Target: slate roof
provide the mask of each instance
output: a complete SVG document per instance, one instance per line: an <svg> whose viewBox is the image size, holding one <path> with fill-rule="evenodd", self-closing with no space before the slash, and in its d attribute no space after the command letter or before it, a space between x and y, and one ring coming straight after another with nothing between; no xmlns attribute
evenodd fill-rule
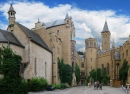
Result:
<svg viewBox="0 0 130 94"><path fill-rule="evenodd" d="M13 33L6 31L0 29L0 42L3 43L9 43L22 47L24 47L18 40L14 35Z"/></svg>
<svg viewBox="0 0 130 94"><path fill-rule="evenodd" d="M106 20L103 28L103 31L101 32L109 31L108 24L107 26L107 22Z"/></svg>
<svg viewBox="0 0 130 94"><path fill-rule="evenodd" d="M18 23L16 23L19 27L26 35L27 37L31 38L31 41L42 47L50 52L52 52L48 47L46 44L38 34L32 31L26 27Z"/></svg>
<svg viewBox="0 0 130 94"><path fill-rule="evenodd" d="M60 20L57 20L52 22L44 23L43 22L42 26L46 26L46 28L48 28L56 26L65 24L65 23L64 19Z"/></svg>
<svg viewBox="0 0 130 94"><path fill-rule="evenodd" d="M13 12L11 11L15 12L13 7L12 4L11 5L8 12Z"/></svg>

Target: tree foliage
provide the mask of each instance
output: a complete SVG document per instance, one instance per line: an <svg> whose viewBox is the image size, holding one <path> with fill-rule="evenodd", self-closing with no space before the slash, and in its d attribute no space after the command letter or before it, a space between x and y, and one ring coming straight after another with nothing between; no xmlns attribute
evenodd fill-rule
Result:
<svg viewBox="0 0 130 94"><path fill-rule="evenodd" d="M91 78L95 81L96 81L96 71L94 69L89 72Z"/></svg>
<svg viewBox="0 0 130 94"><path fill-rule="evenodd" d="M128 74L129 66L127 61L125 60L127 59L124 59L123 63L119 71L119 77L121 81L122 79L124 86L126 83L126 82Z"/></svg>
<svg viewBox="0 0 130 94"><path fill-rule="evenodd" d="M80 69L77 63L76 62L75 73L77 85L79 83L81 78L80 73Z"/></svg>
<svg viewBox="0 0 130 94"><path fill-rule="evenodd" d="M80 55L84 55L84 52L80 51L78 51L76 52Z"/></svg>
<svg viewBox="0 0 130 94"><path fill-rule="evenodd" d="M105 84L109 83L110 78L106 73L106 69L105 67L102 73L102 70L99 68L96 69L98 70L94 70L94 69L89 72L89 78L91 78L95 81L97 81L101 82Z"/></svg>
<svg viewBox="0 0 130 94"><path fill-rule="evenodd" d="M21 78L19 73L20 69L20 63L22 59L19 55L17 55L12 51L10 47L2 47L1 51L0 64L0 71L3 76L2 83L0 83L1 87L0 94L16 94L22 92L20 88L21 84Z"/></svg>
<svg viewBox="0 0 130 94"><path fill-rule="evenodd" d="M59 60L58 62L59 74L61 82L62 83L68 83L70 86L73 78L72 73L73 75L72 67L70 65L66 64L64 64L63 59Z"/></svg>

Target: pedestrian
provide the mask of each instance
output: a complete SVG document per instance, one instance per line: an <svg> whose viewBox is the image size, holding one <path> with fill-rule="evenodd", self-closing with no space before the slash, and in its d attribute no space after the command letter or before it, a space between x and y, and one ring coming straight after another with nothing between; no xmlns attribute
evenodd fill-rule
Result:
<svg viewBox="0 0 130 94"><path fill-rule="evenodd" d="M100 83L99 86L102 91L102 83Z"/></svg>
<svg viewBox="0 0 130 94"><path fill-rule="evenodd" d="M94 87L94 91L96 87L97 89L97 82L95 80Z"/></svg>
<svg viewBox="0 0 130 94"><path fill-rule="evenodd" d="M126 85L126 94L128 94L130 86L128 82Z"/></svg>

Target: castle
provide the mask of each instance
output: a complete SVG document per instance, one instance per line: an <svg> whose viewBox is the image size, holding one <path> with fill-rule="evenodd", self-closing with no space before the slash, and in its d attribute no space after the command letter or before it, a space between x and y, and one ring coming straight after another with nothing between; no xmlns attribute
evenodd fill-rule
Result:
<svg viewBox="0 0 130 94"><path fill-rule="evenodd" d="M46 23L42 22L39 21L35 23L35 27L31 29L29 29L21 24L16 22L15 13L16 15L16 13L12 5L11 5L8 12L8 16L9 24L7 30L8 31L2 30L0 28L0 47L5 46L9 46L14 52L22 57L21 67L20 74L23 78L28 79L30 79L34 77L43 77L47 79L50 84L52 83L56 84L60 83L60 80L58 70L58 60L63 59L64 63L68 64L73 67L73 78L72 85L75 86L76 84L76 78L74 72L76 63L80 66L81 74L81 84L84 84L86 80L86 77L89 76L89 72L93 69L101 68L102 70L106 67L107 73L110 77L110 85L113 86L119 86L119 69L122 64L123 60L126 59L129 65L130 61L130 35L127 41L121 46L116 48L114 42L112 43L112 47L110 47L110 43L111 33L109 30L108 25L106 20L103 29L101 33L102 39L102 47L100 48L97 44L97 40L94 38L89 38L85 40L85 56L83 55L78 55L76 51L76 41L74 40L75 34L75 29L74 24L71 17L67 13L64 19L58 20L51 22ZM130 73L128 70L128 82L130 82Z"/></svg>
<svg viewBox="0 0 130 94"><path fill-rule="evenodd" d="M98 44L97 46L97 40L94 38L89 38L85 40L85 62L86 70L85 72L87 77L89 74L89 72L93 69L101 68L99 69L104 70L102 69L106 68L106 72L109 77L110 75L110 85L113 86L117 87L120 86L119 75L119 70L122 65L124 58L128 63L129 65L130 63L130 35L127 41L121 46L119 47L115 47L115 43L113 41L112 46L113 47L110 47L110 43L111 33L109 30L108 25L106 20L103 28L103 29L101 33L102 41L102 47L100 48ZM130 75L128 70L128 80L126 81L130 82Z"/></svg>
<svg viewBox="0 0 130 94"><path fill-rule="evenodd" d="M77 59L75 60L77 54L76 51L76 41L74 40L75 34L75 30L73 22L71 17L67 13L64 19L58 20L57 20L53 22L44 23L39 21L36 23L34 28L30 29L17 22L16 21L15 15L16 13L12 5L11 3L11 5L8 12L8 16L9 24L6 32L5 30L0 30L0 47L2 47L2 45L7 46L9 46L14 52L22 57L21 67L20 74L24 79L30 79L34 77L42 77L46 78L49 83L59 84L60 82L60 80L58 70L58 60L63 59L65 64L69 64L74 69L75 69L76 61L79 65L80 60ZM76 85L76 78L73 70L73 78L72 85Z"/></svg>

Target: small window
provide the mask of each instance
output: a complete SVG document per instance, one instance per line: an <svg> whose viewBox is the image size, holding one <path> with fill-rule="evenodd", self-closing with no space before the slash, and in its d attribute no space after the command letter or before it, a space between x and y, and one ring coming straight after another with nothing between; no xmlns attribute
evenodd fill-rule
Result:
<svg viewBox="0 0 130 94"><path fill-rule="evenodd" d="M128 50L126 50L126 56L128 56Z"/></svg>
<svg viewBox="0 0 130 94"><path fill-rule="evenodd" d="M58 36L60 32L58 31L60 30L57 30L57 34Z"/></svg>
<svg viewBox="0 0 130 94"><path fill-rule="evenodd" d="M81 67L84 68L84 63L83 64L82 62Z"/></svg>
<svg viewBox="0 0 130 94"><path fill-rule="evenodd" d="M92 62L92 57L91 60Z"/></svg>
<svg viewBox="0 0 130 94"><path fill-rule="evenodd" d="M36 76L37 74L37 59L35 57L34 64L34 70Z"/></svg>
<svg viewBox="0 0 130 94"><path fill-rule="evenodd" d="M47 76L47 63L45 61L45 76Z"/></svg>

